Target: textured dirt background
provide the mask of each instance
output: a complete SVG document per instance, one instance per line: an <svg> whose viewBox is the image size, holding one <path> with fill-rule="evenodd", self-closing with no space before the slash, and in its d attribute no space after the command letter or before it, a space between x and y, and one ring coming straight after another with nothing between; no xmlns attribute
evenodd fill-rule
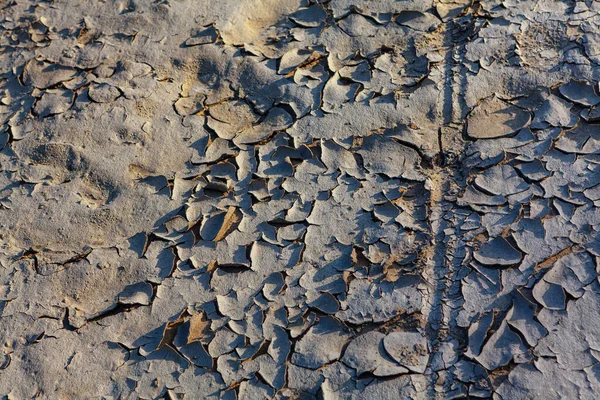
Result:
<svg viewBox="0 0 600 400"><path fill-rule="evenodd" d="M0 3L0 393L2 399L432 399L475 398L512 399L595 399L600 390L600 237L600 90L600 2L588 0L254 0L42 1L8 0Z"/></svg>

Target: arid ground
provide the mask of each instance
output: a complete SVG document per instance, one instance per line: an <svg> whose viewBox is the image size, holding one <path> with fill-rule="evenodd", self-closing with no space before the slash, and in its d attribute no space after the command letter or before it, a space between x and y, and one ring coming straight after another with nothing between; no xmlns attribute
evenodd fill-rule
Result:
<svg viewBox="0 0 600 400"><path fill-rule="evenodd" d="M0 399L324 399L596 399L600 390L600 149L600 2L563 0L5 0L0 2Z"/></svg>

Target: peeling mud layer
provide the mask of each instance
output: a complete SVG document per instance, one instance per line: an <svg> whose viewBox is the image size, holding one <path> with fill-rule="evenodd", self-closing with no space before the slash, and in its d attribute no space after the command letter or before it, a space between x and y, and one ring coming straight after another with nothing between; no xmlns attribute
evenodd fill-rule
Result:
<svg viewBox="0 0 600 400"><path fill-rule="evenodd" d="M600 35L600 2L565 0L193 0L43 1L9 0L0 4L0 397L4 399L497 399L595 399L600 391Z"/></svg>

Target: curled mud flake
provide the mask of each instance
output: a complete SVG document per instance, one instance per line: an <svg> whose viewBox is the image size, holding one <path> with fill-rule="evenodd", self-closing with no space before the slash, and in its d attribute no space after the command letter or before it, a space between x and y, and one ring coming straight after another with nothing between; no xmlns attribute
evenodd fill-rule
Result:
<svg viewBox="0 0 600 400"><path fill-rule="evenodd" d="M118 98L121 94L119 90L115 87L109 84L105 83L101 83L90 86L88 93L90 99L96 102L101 103L108 103L112 102Z"/></svg>
<svg viewBox="0 0 600 400"><path fill-rule="evenodd" d="M398 177L415 180L423 180L423 175L420 171L419 164L420 158L417 152L411 148L399 143L392 139L381 135L373 134L363 139L361 149L356 152L361 155L364 163L364 167L373 174L383 174L393 178Z"/></svg>
<svg viewBox="0 0 600 400"><path fill-rule="evenodd" d="M529 188L529 185L520 177L512 166L508 165L502 165L500 166L495 166L478 175L475 179L475 185L480 189L494 195L501 195L506 196L525 191Z"/></svg>
<svg viewBox="0 0 600 400"><path fill-rule="evenodd" d="M283 130L293 124L293 117L286 111L282 108L276 107L270 110L265 118L258 124L242 131L233 138L233 142L237 145L250 144L257 143L271 136L274 132Z"/></svg>
<svg viewBox="0 0 600 400"><path fill-rule="evenodd" d="M474 258L483 264L489 266L494 266L504 268L518 264L523 259L523 254L512 245L504 237L497 237L483 244L479 250L474 253Z"/></svg>
<svg viewBox="0 0 600 400"><path fill-rule="evenodd" d="M218 36L216 29L212 26L202 29L198 30L192 33L192 36L185 41L185 46L195 46L208 44L213 43L217 40Z"/></svg>
<svg viewBox="0 0 600 400"><path fill-rule="evenodd" d="M25 67L23 75L23 82L27 85L29 85L39 89L45 89L56 85L62 82L67 81L77 76L78 71L72 68L66 67L60 65L38 60L31 60Z"/></svg>
<svg viewBox="0 0 600 400"><path fill-rule="evenodd" d="M298 49L292 49L284 54L280 59L278 73L282 75L286 75L295 69L301 64L305 63L311 56L314 52Z"/></svg>
<svg viewBox="0 0 600 400"><path fill-rule="evenodd" d="M550 95L539 108L535 111L533 121L532 119L531 128L540 129L544 129L550 127L561 127L570 128L576 125L578 121L577 116L571 112L572 104L554 95Z"/></svg>
<svg viewBox="0 0 600 400"><path fill-rule="evenodd" d="M332 317L321 317L296 344L294 353L291 359L292 363L301 367L313 369L317 369L330 362L337 359L341 356L342 350L347 341L351 337L346 327L341 323Z"/></svg>
<svg viewBox="0 0 600 400"><path fill-rule="evenodd" d="M300 26L310 28L318 27L321 24L326 21L327 15L326 8L317 4L315 4L307 8L303 8L291 14L290 14L288 18Z"/></svg>
<svg viewBox="0 0 600 400"><path fill-rule="evenodd" d="M434 30L441 22L437 17L429 13L424 13L416 11L402 11L396 19L396 22L401 25L420 31L425 31L425 32Z"/></svg>
<svg viewBox="0 0 600 400"><path fill-rule="evenodd" d="M384 347L386 351L396 362L414 372L419 373L423 373L428 365L429 355L427 340L423 335L417 332L393 332L385 336L383 340Z"/></svg>
<svg viewBox="0 0 600 400"><path fill-rule="evenodd" d="M488 370L491 371L508 364L512 360L526 352L527 348L522 342L520 336L511 330L504 320L498 330L494 332L482 349L481 354L476 357L476 360Z"/></svg>
<svg viewBox="0 0 600 400"><path fill-rule="evenodd" d="M587 82L570 82L560 86L559 90L562 95L569 100L575 103L588 107L594 106L600 103L600 96L596 95L595 87L598 85L593 85Z"/></svg>
<svg viewBox="0 0 600 400"><path fill-rule="evenodd" d="M468 0L445 0L439 2L435 5L437 13L444 22L451 20L461 14L464 9L470 4Z"/></svg>
<svg viewBox="0 0 600 400"><path fill-rule="evenodd" d="M584 122L580 122L577 126L572 129L566 131L564 135L557 140L556 144L556 148L564 152L582 154L592 154L600 150L600 132L597 125Z"/></svg>
<svg viewBox="0 0 600 400"><path fill-rule="evenodd" d="M341 360L345 364L355 369L358 375L369 372L376 376L392 376L408 372L408 369L394 361L384 349L384 341L385 335L376 331L372 331L354 338L347 347Z"/></svg>
<svg viewBox="0 0 600 400"><path fill-rule="evenodd" d="M153 289L151 284L144 282L142 283L136 284L126 287L124 291L120 293L118 297L118 301L123 304L132 304L149 305L152 297Z"/></svg>
<svg viewBox="0 0 600 400"><path fill-rule="evenodd" d="M55 89L50 89L45 91L41 98L36 103L33 109L35 114L42 118L62 113L68 110L72 106L74 98L74 94L71 90Z"/></svg>
<svg viewBox="0 0 600 400"><path fill-rule="evenodd" d="M474 139L493 139L511 135L528 126L531 120L531 114L524 110L502 100L494 96L485 99L470 112L467 121L467 134Z"/></svg>

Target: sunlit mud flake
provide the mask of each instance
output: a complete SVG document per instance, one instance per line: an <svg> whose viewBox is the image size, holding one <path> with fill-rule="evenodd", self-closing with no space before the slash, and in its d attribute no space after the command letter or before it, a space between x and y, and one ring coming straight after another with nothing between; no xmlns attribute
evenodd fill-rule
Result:
<svg viewBox="0 0 600 400"><path fill-rule="evenodd" d="M219 211L205 219L204 219L200 228L200 234L203 240L211 241L215 241L217 242L224 239L230 232L234 230L241 219L241 213L235 206L230 206L227 211Z"/></svg>
<svg viewBox="0 0 600 400"><path fill-rule="evenodd" d="M566 131L562 137L560 137L556 143L556 148L567 153L588 154L592 154L598 152L600 149L600 126L596 124L592 124L581 121L576 127L570 130Z"/></svg>
<svg viewBox="0 0 600 400"><path fill-rule="evenodd" d="M336 180L338 172L328 172L321 162L314 158L313 159L305 160L296 166L294 176L287 179L283 182L282 187L285 191L300 194L303 201L307 203L318 198L323 198L323 194L339 185Z"/></svg>
<svg viewBox="0 0 600 400"><path fill-rule="evenodd" d="M90 98L92 100L99 103L109 103L117 99L120 95L120 91L115 87L109 84L105 83L101 83L99 84L95 84L89 87L88 95Z"/></svg>
<svg viewBox="0 0 600 400"><path fill-rule="evenodd" d="M574 298L578 298L582 296L584 292L584 287L588 285L596 278L597 274L595 264L591 256L586 252L578 252L569 254L559 259L549 271L543 276L543 280L549 283L560 285L568 294Z"/></svg>
<svg viewBox="0 0 600 400"><path fill-rule="evenodd" d="M496 195L502 195L506 196L524 191L528 189L529 185L520 177L512 166L506 164L499 166L495 166L478 175L475 179L475 183L480 190Z"/></svg>
<svg viewBox="0 0 600 400"><path fill-rule="evenodd" d="M297 49L291 49L282 56L280 60L279 65L278 73L282 75L287 74L295 69L298 65L305 63L309 59L313 52L307 50Z"/></svg>
<svg viewBox="0 0 600 400"><path fill-rule="evenodd" d="M294 224L281 227L277 230L277 234L278 240L285 240L290 241L299 240L305 234L307 227L302 224Z"/></svg>
<svg viewBox="0 0 600 400"><path fill-rule="evenodd" d="M124 304L132 304L149 305L152 297L153 289L151 284L146 282L140 282L140 283L127 286L118 296L119 303Z"/></svg>
<svg viewBox="0 0 600 400"><path fill-rule="evenodd" d="M249 255L252 262L251 269L265 276L291 268L298 263L303 249L303 245L291 244L283 248L278 246L260 241L255 241L251 246Z"/></svg>
<svg viewBox="0 0 600 400"><path fill-rule="evenodd" d="M505 267L516 265L522 260L523 256L521 252L513 247L504 237L497 237L483 244L479 250L474 253L474 258L481 263L488 266Z"/></svg>
<svg viewBox="0 0 600 400"><path fill-rule="evenodd" d="M299 284L309 292L313 291L326 292L332 294L336 294L343 293L346 289L346 283L344 282L342 274L331 265L327 265L319 268L311 267L305 265L307 268L306 273L303 274L299 280Z"/></svg>
<svg viewBox="0 0 600 400"><path fill-rule="evenodd" d="M307 220L310 224L323 226L325 231L334 236L337 241L343 244L349 245L357 240L367 227L372 224L371 215L361 210L356 210L350 207L338 205L332 198L326 201L316 201L311 214ZM312 237L316 231L308 227L308 235Z"/></svg>
<svg viewBox="0 0 600 400"><path fill-rule="evenodd" d="M353 339L347 347L341 360L345 364L355 369L358 375L369 372L376 376L390 376L408 372L408 369L396 363L384 349L384 342L385 334L376 331L372 331Z"/></svg>
<svg viewBox="0 0 600 400"><path fill-rule="evenodd" d="M288 325L290 336L292 338L297 338L305 334L310 327L315 323L317 317L314 312L309 312L305 318L298 318L294 321Z"/></svg>
<svg viewBox="0 0 600 400"><path fill-rule="evenodd" d="M177 335L179 329L185 321L184 312L181 312L177 318L173 317L174 318L162 326L161 333L161 338L159 343L156 349L160 349L164 346L173 347L174 345L174 341Z"/></svg>
<svg viewBox="0 0 600 400"><path fill-rule="evenodd" d="M240 384L238 398L241 399L264 399L273 398L274 393L274 389L259 381L256 377L252 379L244 381Z"/></svg>
<svg viewBox="0 0 600 400"><path fill-rule="evenodd" d="M317 369L329 362L337 359L340 357L343 347L351 336L347 329L343 324L332 317L321 317L296 344L294 353L291 360L293 364L306 368Z"/></svg>
<svg viewBox="0 0 600 400"><path fill-rule="evenodd" d="M600 185L596 185L583 191L583 193L585 197L595 202L599 200L600 200Z"/></svg>
<svg viewBox="0 0 600 400"><path fill-rule="evenodd" d="M468 117L467 130L467 134L474 139L492 139L511 135L530 124L531 118L530 113L496 97L492 96L485 99L471 111Z"/></svg>
<svg viewBox="0 0 600 400"><path fill-rule="evenodd" d="M215 131L220 138L231 140L240 131L249 127L257 121L258 117L247 103L242 101L231 101L208 108L210 117L207 118L207 123L209 127Z"/></svg>
<svg viewBox="0 0 600 400"><path fill-rule="evenodd" d="M515 166L518 171L530 181L539 181L551 175L550 171L546 170L542 161L536 159L531 162L519 164Z"/></svg>
<svg viewBox="0 0 600 400"><path fill-rule="evenodd" d="M600 146L596 126L600 118L598 10L593 1L435 0L224 0L217 3L122 1L115 18L112 2L96 2L92 17L61 12L40 2L13 1L4 6L0 93L0 255L0 332L1 397L27 398L54 393L53 397L258 399L269 398L381 399L412 398L593 398L600 390L600 302L597 266L600 250ZM66 99L52 97L66 89L75 92Z"/></svg>
<svg viewBox="0 0 600 400"><path fill-rule="evenodd" d="M356 374L355 370L341 362L335 362L322 369L323 375L325 379L321 387L324 399L335 398L341 394L340 392L345 386L354 385Z"/></svg>
<svg viewBox="0 0 600 400"><path fill-rule="evenodd" d="M385 350L396 362L414 372L419 373L423 373L427 366L429 358L429 353L427 344L427 340L420 332L392 332L383 338L383 343Z"/></svg>
<svg viewBox="0 0 600 400"><path fill-rule="evenodd" d="M600 96L597 95L594 89L594 85L584 82L580 82L574 81L560 86L559 89L560 93L566 98L571 101L587 107L594 106L600 103Z"/></svg>
<svg viewBox="0 0 600 400"><path fill-rule="evenodd" d="M292 389L297 393L302 393L309 398L314 398L314 396L320 389L324 378L322 370L315 370L298 366L293 364L288 364L287 377L287 386Z"/></svg>
<svg viewBox="0 0 600 400"><path fill-rule="evenodd" d="M491 196L471 186L468 186L465 191L458 199L457 204L463 206L484 205L493 206L497 206L505 204L507 200L504 196L500 195L495 195Z"/></svg>
<svg viewBox="0 0 600 400"><path fill-rule="evenodd" d="M431 13L424 13L416 11L402 11L398 17L397 16L396 22L401 25L406 26L412 29L425 32L434 30L441 21Z"/></svg>
<svg viewBox="0 0 600 400"><path fill-rule="evenodd" d="M254 0L246 2L233 2L228 4L235 5L232 10L223 15L229 15L226 20L216 26L219 30L224 42L233 45L238 45L251 44L255 47L259 48L263 54L277 52L272 47L267 45L268 39L274 39L268 28L276 24L281 20L288 22L285 17L295 11L301 6L302 2L298 0ZM230 7L225 6L223 11Z"/></svg>
<svg viewBox="0 0 600 400"><path fill-rule="evenodd" d="M373 214L376 218L385 223L395 220L399 215L402 209L400 209L390 202L375 206L373 210Z"/></svg>
<svg viewBox="0 0 600 400"><path fill-rule="evenodd" d="M270 110L265 118L259 124L244 130L237 135L233 140L236 145L256 143L261 141L267 138L275 132L283 130L293 124L293 117L286 111L283 108L275 107Z"/></svg>
<svg viewBox="0 0 600 400"><path fill-rule="evenodd" d="M339 28L347 35L353 37L372 37L376 35L378 30L379 26L376 22L371 19L367 18L362 15L356 13L352 13L347 16L339 21L338 24Z"/></svg>
<svg viewBox="0 0 600 400"><path fill-rule="evenodd" d="M596 317L600 298L600 287L597 281L587 287L583 296L578 299L571 299L568 303L564 312L554 312L543 309L538 315L539 320L549 331L548 335L540 339L538 347L543 353L555 357L561 367L568 370L580 370L597 364L597 349L600 343L599 339L600 325Z"/></svg>
<svg viewBox="0 0 600 400"><path fill-rule="evenodd" d="M182 116L192 115L201 111L203 107L202 105L203 97L181 97L175 102L174 107L178 114Z"/></svg>
<svg viewBox="0 0 600 400"><path fill-rule="evenodd" d="M494 140L479 140L469 145L466 152L469 157L466 162L466 166L477 166L482 168L497 164L506 157L507 152L514 153L523 153L523 149L528 149L536 145L534 136L530 129L526 128L521 130L511 137L498 138Z"/></svg>
<svg viewBox="0 0 600 400"><path fill-rule="evenodd" d="M216 298L219 311L221 314L234 320L240 320L244 318L248 307L252 301L247 289L244 294L240 289L238 292L232 291L225 296L217 295ZM221 270L214 273L220 272L224 274Z"/></svg>
<svg viewBox="0 0 600 400"><path fill-rule="evenodd" d="M287 370L287 366L285 362L281 362L275 361L272 357L267 354L256 357L256 359L259 363L259 373L261 377L265 381L271 386L277 389L282 388L285 384L285 377Z"/></svg>
<svg viewBox="0 0 600 400"><path fill-rule="evenodd" d="M37 60L31 60L25 67L23 75L23 80L25 84L41 89L45 89L53 86L73 78L78 74L77 70L59 65Z"/></svg>
<svg viewBox="0 0 600 400"><path fill-rule="evenodd" d="M237 334L233 332L226 328L224 328L217 331L214 337L210 343L208 347L208 351L210 355L214 358L218 357L222 355L230 352L234 349L243 345L243 336Z"/></svg>
<svg viewBox="0 0 600 400"><path fill-rule="evenodd" d="M459 342L455 339L446 339L447 341L440 342L437 348L437 352L433 354L429 362L429 367L434 371L440 371L451 367L457 364L460 366L459 362L460 363L458 354Z"/></svg>
<svg viewBox="0 0 600 400"><path fill-rule="evenodd" d="M564 127L569 128L574 126L578 121L578 117L570 111L572 104L554 95L550 95L539 108L535 111L533 120L531 124L531 128L540 129L545 129L549 127Z"/></svg>
<svg viewBox="0 0 600 400"><path fill-rule="evenodd" d="M498 398L505 399L533 398L554 399L572 399L583 398L582 393L597 393L598 385L590 385L595 379L589 376L597 376L596 367L587 371L581 370L571 370L563 368L553 357L539 357L533 364L519 364L510 372L508 379L499 386L496 391Z"/></svg>
<svg viewBox="0 0 600 400"><path fill-rule="evenodd" d="M380 173L392 178L401 177L408 179L420 181L424 180L424 176L421 172L419 164L420 158L417 152L413 149L384 136L376 134L373 134L364 138L361 149L357 152L362 156L365 168L370 172L374 174Z"/></svg>
<svg viewBox="0 0 600 400"><path fill-rule="evenodd" d="M207 352L204 346L199 342L186 343L185 337L187 334L189 326L189 322L185 322L179 329L174 341L174 344L178 351L189 361L196 366L206 368L211 368L213 364L213 359Z"/></svg>
<svg viewBox="0 0 600 400"><path fill-rule="evenodd" d="M267 350L269 354L273 360L280 364L284 364L288 358L290 352L292 347L292 344L288 335L288 332L283 328L277 325L273 325L273 330L272 335L266 335L271 341L269 345Z"/></svg>
<svg viewBox="0 0 600 400"><path fill-rule="evenodd" d="M506 321L503 321L498 330L494 332L483 348L480 355L474 358L488 370L491 371L508 364L513 358L525 353L527 350L526 346L523 344L520 337L508 327Z"/></svg>
<svg viewBox="0 0 600 400"><path fill-rule="evenodd" d="M285 282L282 273L272 273L268 278L264 280L264 285L262 291L265 298L270 301L276 301L278 296L284 288Z"/></svg>
<svg viewBox="0 0 600 400"><path fill-rule="evenodd" d="M566 300L566 295L564 290L561 285L550 283L543 279L542 279L533 286L533 296L538 303L551 310L562 310L565 308Z"/></svg>
<svg viewBox="0 0 600 400"><path fill-rule="evenodd" d="M581 111L580 115L585 121L590 122L596 122L600 121L600 108L596 106L597 107L594 107L589 109L585 109Z"/></svg>
<svg viewBox="0 0 600 400"><path fill-rule="evenodd" d="M207 164L216 162L224 158L238 153L238 151L229 140L224 139L217 137L209 144L204 151L204 154L194 155L192 159L192 163L199 164Z"/></svg>
<svg viewBox="0 0 600 400"><path fill-rule="evenodd" d="M241 363L239 358L233 353L227 353L217 358L216 368L226 385L230 386L237 382L242 381L258 370L258 363L254 361L251 361L247 363ZM228 400L236 398L234 397L221 397Z"/></svg>
<svg viewBox="0 0 600 400"><path fill-rule="evenodd" d="M119 88L125 98L133 100L140 100L148 97L153 93L157 86L158 82L152 73L153 69L149 64L142 62L124 61L118 65L120 66L107 82Z"/></svg>
<svg viewBox="0 0 600 400"><path fill-rule="evenodd" d="M335 315L344 321L354 324L361 324L369 322L384 322L400 314L409 314L415 312L421 308L422 297L418 289L420 278L412 276L402 276L393 284L388 282L380 285L376 285L365 279L356 279L350 282L347 298L341 304L342 310Z"/></svg>
<svg viewBox="0 0 600 400"><path fill-rule="evenodd" d="M538 322L536 317L535 317L536 305L523 297L519 294L514 298L512 307L509 311L506 317L507 323L513 328L519 331L529 346L535 346L541 338L547 335L548 331Z"/></svg>
<svg viewBox="0 0 600 400"><path fill-rule="evenodd" d="M313 291L307 291L306 296L307 305L312 308L316 309L324 313L329 314L335 314L339 309L339 303L336 298L336 297L328 293L320 293Z"/></svg>
<svg viewBox="0 0 600 400"><path fill-rule="evenodd" d="M332 0L329 5L335 18L340 18L351 12L358 12L363 15L369 16L381 23L388 21L394 15L406 10L425 11L429 9L433 2L429 0L407 0L403 1L389 0L382 0L374 2L366 2L358 0Z"/></svg>
<svg viewBox="0 0 600 400"><path fill-rule="evenodd" d="M33 110L35 114L42 118L48 116L62 113L68 110L73 105L74 94L71 90L57 89L48 89L36 103Z"/></svg>
<svg viewBox="0 0 600 400"><path fill-rule="evenodd" d="M591 31L582 36L582 42L584 46L586 54L592 59L597 60L600 56L600 34L595 31Z"/></svg>
<svg viewBox="0 0 600 400"><path fill-rule="evenodd" d="M336 72L327 82L323 91L323 103L322 107L325 112L334 112L342 107L342 105L353 100L360 86L358 83L347 83L342 80L338 72Z"/></svg>
<svg viewBox="0 0 600 400"><path fill-rule="evenodd" d="M200 29L193 32L190 38L185 41L185 46L193 46L202 45L206 44L213 43L217 40L218 35L216 29L212 26Z"/></svg>
<svg viewBox="0 0 600 400"><path fill-rule="evenodd" d="M355 156L348 150L347 150L333 141L327 140L321 140L321 161L327 166L329 170L340 170L347 173L352 176L359 178L364 175L358 166Z"/></svg>
<svg viewBox="0 0 600 400"><path fill-rule="evenodd" d="M327 16L326 12L325 7L316 4L307 8L303 8L289 15L288 18L298 25L304 27L308 27L310 28L318 26L326 20Z"/></svg>
<svg viewBox="0 0 600 400"><path fill-rule="evenodd" d="M492 311L482 315L478 320L471 323L468 329L468 347L465 353L466 357L473 358L480 354L482 347L487 336L490 328L493 322L494 317Z"/></svg>
<svg viewBox="0 0 600 400"><path fill-rule="evenodd" d="M444 22L448 21L456 17L470 4L469 0L442 0L435 5L437 13Z"/></svg>

